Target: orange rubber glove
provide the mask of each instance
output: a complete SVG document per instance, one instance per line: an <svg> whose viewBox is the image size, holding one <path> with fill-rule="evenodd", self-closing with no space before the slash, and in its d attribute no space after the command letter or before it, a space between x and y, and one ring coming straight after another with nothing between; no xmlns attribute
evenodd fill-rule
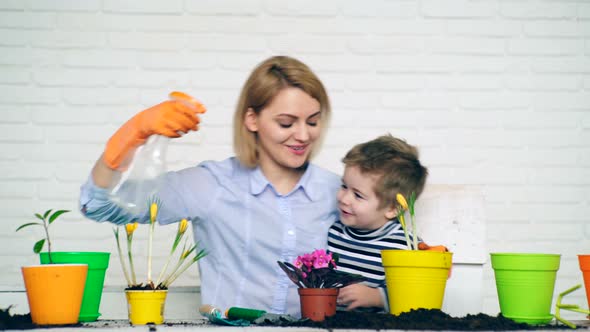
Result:
<svg viewBox="0 0 590 332"><path fill-rule="evenodd" d="M131 161L133 153L137 147L145 143L148 137L155 134L163 135L169 137L179 137L188 132L198 130L198 126L200 119L198 115L206 112L205 107L200 103L189 95L179 92L171 92L169 100L149 108L137 114L118 129L115 133L109 140L103 154L103 160L106 165L112 169L125 169Z"/></svg>

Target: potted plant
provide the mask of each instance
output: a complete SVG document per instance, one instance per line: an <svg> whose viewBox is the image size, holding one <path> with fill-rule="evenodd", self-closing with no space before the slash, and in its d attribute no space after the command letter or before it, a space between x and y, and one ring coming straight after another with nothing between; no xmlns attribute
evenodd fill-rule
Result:
<svg viewBox="0 0 590 332"><path fill-rule="evenodd" d="M70 211L66 210L59 210L52 213L51 209L42 214L34 214L42 222L33 222L24 224L18 227L16 231L31 226L40 226L44 228L45 237L34 244L33 251L39 255L46 242L48 246L48 254L50 258L50 264L46 264L27 266L21 268L32 320L36 325L55 325L74 324L78 322L88 269L88 264L58 264L51 259L51 240L49 234L49 226L61 215Z"/></svg>
<svg viewBox="0 0 590 332"><path fill-rule="evenodd" d="M314 321L323 321L325 317L332 316L336 313L336 301L340 288L363 281L365 277L337 270L337 255L327 252L321 248L311 253L308 253L298 257L292 264L288 262L278 262L279 266L298 287L298 292L300 296L301 310L303 318L308 318Z"/></svg>
<svg viewBox="0 0 590 332"><path fill-rule="evenodd" d="M88 270L87 275L79 318L79 322L89 322L96 321L100 315L99 311L106 271L108 267L110 256L109 252L68 251L56 252L52 250L52 244L48 235L48 228L58 217L65 213L70 212L69 210L59 210L52 213L52 210L48 210L43 215L34 214L40 221L22 225L17 230L30 226L43 226L47 237L36 242L34 246L34 252L39 254L41 264L88 264ZM47 252L41 252L46 242L47 244Z"/></svg>
<svg viewBox="0 0 590 332"><path fill-rule="evenodd" d="M398 218L403 228L407 244L408 250L382 250L381 255L385 273L390 312L395 315L415 309L441 309L446 285L452 263L452 254L442 246L433 249L422 243L418 243L418 239L414 207L417 195L413 191L410 196L409 204L403 195L398 193L396 197L398 204ZM413 237L411 241L409 234L410 230L405 218L405 214L409 212Z"/></svg>
<svg viewBox="0 0 590 332"><path fill-rule="evenodd" d="M173 282L193 264L206 255L206 251L202 249L198 250L197 244L189 245L186 238L182 249L177 255L177 261L168 273L168 266L185 234L188 227L188 220L182 219L178 224L178 229L165 265L156 280L152 274L152 255L153 241L158 212L161 202L155 197L149 201L150 216L148 240L148 246L147 279L145 283L137 283L132 251L133 235L138 227L138 222L132 222L125 225L127 248L127 263L120 243L119 228L115 228L114 233L121 265L127 282L125 290L128 307L129 321L134 325L142 325L150 323L157 324L162 324L164 320L164 309L168 289Z"/></svg>

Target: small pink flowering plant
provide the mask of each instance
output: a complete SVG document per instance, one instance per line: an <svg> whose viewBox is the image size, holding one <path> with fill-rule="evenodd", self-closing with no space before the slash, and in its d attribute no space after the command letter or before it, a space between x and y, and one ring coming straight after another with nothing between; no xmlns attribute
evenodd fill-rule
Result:
<svg viewBox="0 0 590 332"><path fill-rule="evenodd" d="M298 256L292 264L288 262L278 262L279 266L298 287L303 288L340 288L352 284L361 282L365 280L363 276L340 271L336 270L338 257L337 254L328 252L322 249L318 249L313 252Z"/></svg>

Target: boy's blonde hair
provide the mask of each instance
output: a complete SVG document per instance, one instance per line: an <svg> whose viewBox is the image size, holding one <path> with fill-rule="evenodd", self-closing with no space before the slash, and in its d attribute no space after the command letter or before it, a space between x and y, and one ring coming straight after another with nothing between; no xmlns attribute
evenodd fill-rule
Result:
<svg viewBox="0 0 590 332"><path fill-rule="evenodd" d="M391 204L395 204L395 197L397 193L401 193L407 198L410 196L411 192L415 192L418 198L424 187L428 173L427 168L420 164L418 149L402 140L388 134L379 137L371 141L359 144L353 147L341 161L348 167L357 166L362 174L373 175L377 175L379 178L374 189L376 195L380 201L379 208L385 207Z"/></svg>
<svg viewBox="0 0 590 332"><path fill-rule="evenodd" d="M296 59L285 56L274 56L262 62L253 70L242 89L234 115L233 138L234 151L238 160L246 167L254 167L258 166L257 137L256 133L249 131L244 124L246 112L251 109L258 115L264 109L283 88L294 87L299 88L318 101L320 105L322 127L318 145L321 145L321 140L325 132L331 111L329 99L322 83L308 66Z"/></svg>

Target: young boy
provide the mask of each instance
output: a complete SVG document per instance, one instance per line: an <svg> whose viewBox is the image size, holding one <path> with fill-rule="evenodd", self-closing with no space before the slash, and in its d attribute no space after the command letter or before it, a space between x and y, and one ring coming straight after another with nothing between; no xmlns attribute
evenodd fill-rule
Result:
<svg viewBox="0 0 590 332"><path fill-rule="evenodd" d="M338 304L349 310L360 308L370 308L375 311L388 310L388 304L386 291L384 269L381 264L381 249L408 249L403 229L397 218L398 204L395 197L398 192L409 198L412 192L419 196L424 187L428 172L418 159L418 150L404 141L387 134L365 143L354 146L342 160L345 166L342 184L337 196L339 206L340 220L335 222L329 231L328 242L329 251L339 254L338 269L342 271L359 274L367 278L365 282L348 286L341 289L338 298Z"/></svg>

